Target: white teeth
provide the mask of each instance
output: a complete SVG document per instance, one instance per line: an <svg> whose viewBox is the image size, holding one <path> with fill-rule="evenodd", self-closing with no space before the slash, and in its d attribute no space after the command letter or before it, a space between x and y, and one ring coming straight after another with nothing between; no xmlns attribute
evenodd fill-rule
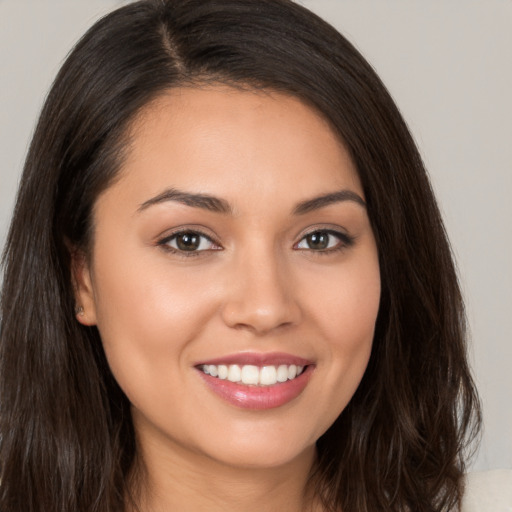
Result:
<svg viewBox="0 0 512 512"><path fill-rule="evenodd" d="M252 385L269 386L285 382L288 380L292 380L301 374L305 366L289 365L283 365L277 366L266 366L260 367L253 365L202 365L200 369L206 374L220 379L227 380L235 383L240 382L245 385Z"/></svg>
<svg viewBox="0 0 512 512"><path fill-rule="evenodd" d="M277 381L280 382L286 382L287 379L288 381L288 366L286 365L280 365L277 369Z"/></svg>
<svg viewBox="0 0 512 512"><path fill-rule="evenodd" d="M277 371L275 367L273 366L266 366L261 368L260 373L260 384L263 385L272 385L276 384L277 380Z"/></svg>
<svg viewBox="0 0 512 512"><path fill-rule="evenodd" d="M243 384L250 385L257 385L259 382L259 374L260 372L258 366L248 365L243 365L241 373L241 379Z"/></svg>
<svg viewBox="0 0 512 512"><path fill-rule="evenodd" d="M241 370L239 366L237 365L230 365L229 367L227 379L232 382L239 382L241 379Z"/></svg>
<svg viewBox="0 0 512 512"><path fill-rule="evenodd" d="M228 367L225 365L219 365L218 368L218 377L221 379L227 379L229 370L228 371Z"/></svg>
<svg viewBox="0 0 512 512"><path fill-rule="evenodd" d="M290 379L290 380L295 378L297 374L297 366L295 365L290 365L288 369L288 379Z"/></svg>

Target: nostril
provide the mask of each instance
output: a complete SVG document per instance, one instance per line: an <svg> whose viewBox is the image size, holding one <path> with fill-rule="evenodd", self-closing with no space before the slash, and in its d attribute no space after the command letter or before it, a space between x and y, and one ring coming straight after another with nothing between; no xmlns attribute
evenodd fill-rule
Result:
<svg viewBox="0 0 512 512"><path fill-rule="evenodd" d="M243 258L235 262L231 274L231 280L225 292L225 301L222 308L223 321L230 327L240 330L246 330L261 335L273 330L286 328L299 322L301 317L301 309L293 293L293 279L287 279L288 275L286 269L279 265L276 259L255 250L243 250Z"/></svg>
<svg viewBox="0 0 512 512"><path fill-rule="evenodd" d="M240 304L238 308L232 307L224 309L223 316L225 323L230 327L239 330L247 330L258 334L262 334L279 329L283 329L291 326L297 323L300 317L297 307L289 306L271 309L272 308L252 308Z"/></svg>

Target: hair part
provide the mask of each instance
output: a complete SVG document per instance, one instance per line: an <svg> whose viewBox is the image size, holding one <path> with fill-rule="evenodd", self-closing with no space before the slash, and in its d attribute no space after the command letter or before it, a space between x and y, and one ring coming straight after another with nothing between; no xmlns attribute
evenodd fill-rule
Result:
<svg viewBox="0 0 512 512"><path fill-rule="evenodd" d="M370 364L355 395L343 413L318 442L318 462L310 481L328 510L349 512L392 511L446 511L458 507L462 495L465 449L478 430L480 420L479 403L467 364L464 309L449 244L424 166L401 115L377 75L353 46L326 22L289 0L143 0L120 8L97 22L81 39L60 70L45 103L27 157L3 261L5 275L1 297L0 392L0 507L1 511L123 512L130 492L137 452L129 402L110 372L96 327L84 327L75 321L70 247L90 252L94 236L93 211L97 197L117 179L130 143L130 124L158 96L175 87L213 83L283 92L300 98L328 120L351 155L362 182L380 257L382 296Z"/></svg>

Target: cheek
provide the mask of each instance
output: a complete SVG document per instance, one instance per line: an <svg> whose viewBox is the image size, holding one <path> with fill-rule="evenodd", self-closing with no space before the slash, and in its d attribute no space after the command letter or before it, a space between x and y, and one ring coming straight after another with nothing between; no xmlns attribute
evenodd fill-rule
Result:
<svg viewBox="0 0 512 512"><path fill-rule="evenodd" d="M151 261L140 254L134 258L118 258L113 248L108 255L99 255L95 269L95 294L97 325L111 370L126 394L131 398L137 394L136 387L145 387L147 393L155 393L160 386L149 386L149 380L158 378L162 381L160 389L167 389L186 357L189 344L208 323L214 303L211 289L200 285L207 278L198 271L193 279L184 277L184 272L170 272L164 258Z"/></svg>
<svg viewBox="0 0 512 512"><path fill-rule="evenodd" d="M323 281L324 293L310 296L311 304L315 304L315 322L325 343L325 352L320 361L318 370L326 374L325 388L326 392L319 397L318 408L330 411L323 427L328 428L344 409L354 394L364 374L370 357L380 300L380 272L377 258L373 256L368 259L356 259L349 265L340 269L338 273Z"/></svg>
<svg viewBox="0 0 512 512"><path fill-rule="evenodd" d="M355 258L337 270L322 276L322 281L317 281L318 286L310 293L309 298L311 309L315 311L316 322L322 330L324 338L330 341L328 345L333 352L339 352L348 356L353 352L367 349L372 343L376 320L379 308L381 291L379 266L376 254L372 251L364 258Z"/></svg>
<svg viewBox="0 0 512 512"><path fill-rule="evenodd" d="M106 329L119 332L128 331L133 338L154 340L159 339L164 343L171 337L179 338L179 329L185 330L198 325L198 316L211 302L211 288L203 286L211 278L201 269L191 272L185 272L177 265L170 264L165 254L157 248L140 247L135 242L122 250L118 250L115 244L103 244L104 250L97 253L94 276L96 310L99 328L104 330L106 339L117 337L108 335Z"/></svg>

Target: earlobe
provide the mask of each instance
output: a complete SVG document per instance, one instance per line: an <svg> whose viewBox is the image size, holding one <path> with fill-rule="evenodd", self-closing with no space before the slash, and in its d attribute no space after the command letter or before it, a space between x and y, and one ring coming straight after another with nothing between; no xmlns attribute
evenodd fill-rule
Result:
<svg viewBox="0 0 512 512"><path fill-rule="evenodd" d="M83 325L88 326L96 325L96 304L93 284L90 267L85 254L81 251L75 249L71 251L71 275L76 304L74 310L77 321Z"/></svg>

